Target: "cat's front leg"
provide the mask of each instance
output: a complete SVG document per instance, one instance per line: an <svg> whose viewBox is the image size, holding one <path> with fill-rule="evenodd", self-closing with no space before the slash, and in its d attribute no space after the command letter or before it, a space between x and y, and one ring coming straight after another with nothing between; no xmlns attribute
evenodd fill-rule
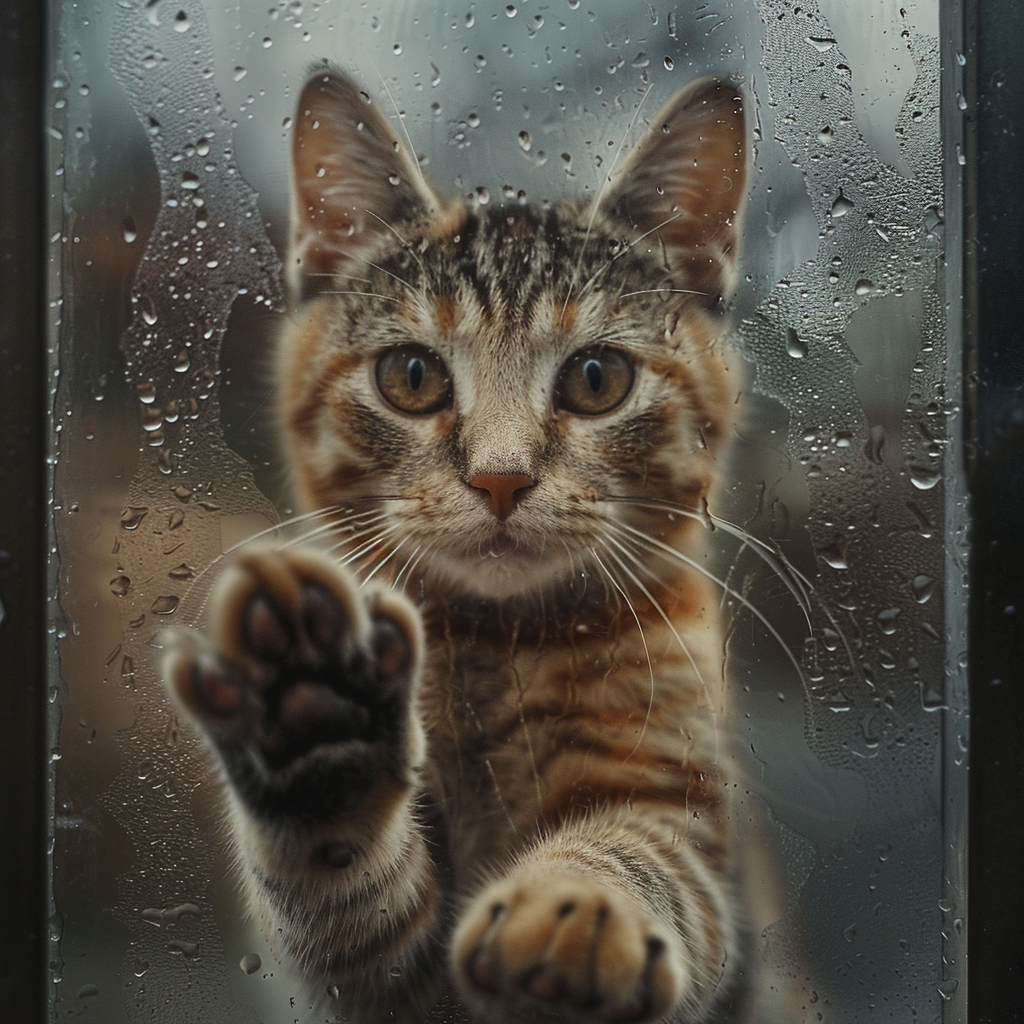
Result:
<svg viewBox="0 0 1024 1024"><path fill-rule="evenodd" d="M207 738L223 769L235 844L254 911L273 940L279 938L315 988L332 992L352 1018L374 1020L380 1013L399 1016L426 998L440 912L435 873L414 811L425 742L414 704L423 643L417 610L390 590L358 587L332 560L314 550L294 548L254 550L233 561L212 595L209 635L180 632L171 637L164 671L172 693Z"/></svg>
<svg viewBox="0 0 1024 1024"><path fill-rule="evenodd" d="M468 1004L476 1008L478 1019L496 1022L519 1020L523 1014L594 1024L639 1024L661 1020L690 1024L715 1018L728 992L737 939L727 889L696 848L680 837L670 815L630 811L581 820L540 840L469 903L454 934L452 949L453 971Z"/></svg>

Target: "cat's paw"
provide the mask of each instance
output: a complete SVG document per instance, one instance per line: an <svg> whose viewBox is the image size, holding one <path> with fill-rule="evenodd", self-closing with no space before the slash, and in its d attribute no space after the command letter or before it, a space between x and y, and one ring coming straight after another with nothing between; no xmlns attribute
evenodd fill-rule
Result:
<svg viewBox="0 0 1024 1024"><path fill-rule="evenodd" d="M638 1024L659 1019L679 1001L684 979L678 940L647 910L602 880L554 865L519 872L488 887L467 909L453 939L453 967L468 1002L477 1007L483 1019L503 1019L520 1011L540 1011L542 1015L605 1024Z"/></svg>
<svg viewBox="0 0 1024 1024"><path fill-rule="evenodd" d="M423 738L412 706L422 643L417 611L399 595L381 588L359 589L353 578L328 557L314 550L295 547L276 549L256 548L233 560L211 595L208 635L179 631L168 636L165 677L173 694L216 747L237 795L254 811L323 821L346 813L372 794L382 797L382 789L401 790L411 784L411 770L422 757Z"/></svg>

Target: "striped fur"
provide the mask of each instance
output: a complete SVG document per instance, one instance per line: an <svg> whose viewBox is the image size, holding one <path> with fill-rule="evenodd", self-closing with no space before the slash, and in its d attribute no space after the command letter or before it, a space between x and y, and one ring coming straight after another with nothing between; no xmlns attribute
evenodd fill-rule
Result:
<svg viewBox="0 0 1024 1024"><path fill-rule="evenodd" d="M738 384L724 342L723 304L732 286L748 159L741 98L728 83L696 82L666 105L593 205L479 207L436 197L381 112L343 75L314 76L300 99L294 139L292 285L303 299L281 341L278 366L280 431L299 504L311 512L320 545L253 550L231 566L214 593L209 634L178 636L167 661L168 683L219 755L240 871L257 918L294 958L314 993L327 993L353 1022L422 1021L434 1004L458 1002L478 1021L752 1021L772 1018L760 987L730 817L727 712L718 594L701 569L704 507L722 466ZM382 388L379 359L422 345L446 366L446 378L430 377L441 403L427 415L404 412ZM629 366L622 400L592 416L575 409L567 369L581 353L595 395L616 366ZM514 479L500 501L485 489ZM407 378L418 389L424 363Z"/></svg>

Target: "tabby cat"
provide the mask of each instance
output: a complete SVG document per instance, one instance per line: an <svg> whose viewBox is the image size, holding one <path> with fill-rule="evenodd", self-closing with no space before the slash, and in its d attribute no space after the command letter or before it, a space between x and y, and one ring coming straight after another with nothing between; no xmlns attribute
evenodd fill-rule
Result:
<svg viewBox="0 0 1024 1024"><path fill-rule="evenodd" d="M707 500L722 466L739 384L725 345L725 303L733 287L748 162L742 95L731 82L701 79L672 97L592 201L541 206L446 200L434 193L388 119L348 77L325 70L304 86L293 133L293 223L289 275L297 306L278 347L277 398L281 442L307 528L305 543L253 547L232 560L211 597L208 634L179 634L170 645L165 672L174 696L209 742L222 776L236 855L252 911L334 1013L359 1024L424 1021L434 1008L479 1022L564 1019L588 1022L767 1020L732 827L719 595L702 570Z"/></svg>

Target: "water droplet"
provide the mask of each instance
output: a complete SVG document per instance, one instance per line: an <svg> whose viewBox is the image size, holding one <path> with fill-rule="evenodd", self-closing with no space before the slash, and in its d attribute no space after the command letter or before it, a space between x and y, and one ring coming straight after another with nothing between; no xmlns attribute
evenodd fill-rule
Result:
<svg viewBox="0 0 1024 1024"><path fill-rule="evenodd" d="M173 569L169 570L168 575L170 578L178 581L188 580L194 578L194 569L185 563L181 563Z"/></svg>
<svg viewBox="0 0 1024 1024"><path fill-rule="evenodd" d="M854 290L856 295L861 296L869 294L873 288L873 283L870 279L862 278L856 282Z"/></svg>
<svg viewBox="0 0 1024 1024"><path fill-rule="evenodd" d="M832 141L834 136L834 132L830 125L825 125L820 130L818 134L818 141L824 144L830 144Z"/></svg>
<svg viewBox="0 0 1024 1024"><path fill-rule="evenodd" d="M263 48L270 48L273 44L271 37L263 37L262 44Z"/></svg>
<svg viewBox="0 0 1024 1024"><path fill-rule="evenodd" d="M122 231L125 242L130 244L136 240L137 236L137 231L135 223L131 216L126 216L122 223Z"/></svg>
<svg viewBox="0 0 1024 1024"><path fill-rule="evenodd" d="M244 78L247 74L247 69L239 64L233 70L233 80L237 82Z"/></svg>
<svg viewBox="0 0 1024 1024"><path fill-rule="evenodd" d="M149 964L147 961L140 959L135 959L133 967L133 971L136 977L141 977L149 970Z"/></svg>
<svg viewBox="0 0 1024 1024"><path fill-rule="evenodd" d="M868 437L865 447L865 454L870 461L876 464L882 464L884 459L883 453L886 439L885 429L880 425L876 424L869 429Z"/></svg>
<svg viewBox="0 0 1024 1024"><path fill-rule="evenodd" d="M158 316L152 298L148 295L143 295L140 301L142 314L144 320L146 324L152 326L157 322Z"/></svg>
<svg viewBox="0 0 1024 1024"><path fill-rule="evenodd" d="M180 10L176 15L174 21L174 28L176 32L183 33L187 31L191 28L191 23L187 13L184 10Z"/></svg>
<svg viewBox="0 0 1024 1024"><path fill-rule="evenodd" d="M196 173L189 171L184 171L182 177L182 186L184 189L193 191L199 189L200 185L200 179Z"/></svg>
<svg viewBox="0 0 1024 1024"><path fill-rule="evenodd" d="M931 469L927 467L913 466L910 467L910 475L912 484L918 489L923 490L929 490L935 487L941 479L942 475L940 471Z"/></svg>
<svg viewBox="0 0 1024 1024"><path fill-rule="evenodd" d="M173 953L179 953L187 959L194 960L199 959L200 951L199 943L175 939L167 943L167 949Z"/></svg>
<svg viewBox="0 0 1024 1024"><path fill-rule="evenodd" d="M179 373L183 373L188 371L190 367L190 358L188 350L182 349L175 358L174 370Z"/></svg>
<svg viewBox="0 0 1024 1024"><path fill-rule="evenodd" d="M848 943L852 943L856 939L857 933L857 924L854 922L845 928L843 932L843 937Z"/></svg>
<svg viewBox="0 0 1024 1024"><path fill-rule="evenodd" d="M393 977L400 977L402 973L401 969L398 965L394 965L389 969L389 974Z"/></svg>
<svg viewBox="0 0 1024 1024"><path fill-rule="evenodd" d="M517 9L514 5L510 4L505 7L505 11L506 17L511 18L515 17L518 14Z"/></svg>
<svg viewBox="0 0 1024 1024"><path fill-rule="evenodd" d="M786 331L786 346L788 355L794 358L803 358L807 356L809 349L807 343L801 340L796 331L790 327Z"/></svg>
<svg viewBox="0 0 1024 1024"><path fill-rule="evenodd" d="M674 61L671 56L667 55L663 59L663 64L666 71L672 71L674 68Z"/></svg>
<svg viewBox="0 0 1024 1024"><path fill-rule="evenodd" d="M519 132L518 137L518 141L521 148L524 152L529 152L532 146L532 142L530 134L524 130Z"/></svg>
<svg viewBox="0 0 1024 1024"><path fill-rule="evenodd" d="M947 1001L952 999L958 988L958 983L957 979L945 979L934 985L941 998Z"/></svg>
<svg viewBox="0 0 1024 1024"><path fill-rule="evenodd" d="M467 117L467 122L470 128L478 128L481 122L479 115L475 112L471 112Z"/></svg>
<svg viewBox="0 0 1024 1024"><path fill-rule="evenodd" d="M130 578L126 575L122 574L114 577L110 582L110 588L115 597L122 598L129 592L131 584Z"/></svg>
<svg viewBox="0 0 1024 1024"><path fill-rule="evenodd" d="M836 40L828 37L819 37L807 36L804 40L819 52L823 53L828 51L836 45Z"/></svg>
<svg viewBox="0 0 1024 1024"><path fill-rule="evenodd" d="M248 953L240 959L239 966L243 973L250 976L260 970L262 963L261 957L255 953Z"/></svg>
<svg viewBox="0 0 1024 1024"><path fill-rule="evenodd" d="M403 48L402 44L400 42L396 42L393 46L392 51L394 55L401 55Z"/></svg>
<svg viewBox="0 0 1024 1024"><path fill-rule="evenodd" d="M87 983L80 988L77 994L79 999L84 999L94 997L99 995L99 988L95 984Z"/></svg>
<svg viewBox="0 0 1024 1024"><path fill-rule="evenodd" d="M123 510L119 519L121 527L127 530L135 530L141 523L148 511L148 507L128 506Z"/></svg>
<svg viewBox="0 0 1024 1024"><path fill-rule="evenodd" d="M912 585L916 600L919 604L923 604L927 602L933 594L935 587L935 581L932 577L922 574L914 577Z"/></svg>
<svg viewBox="0 0 1024 1024"><path fill-rule="evenodd" d="M895 607L886 609L878 613L877 618L881 631L887 635L893 635L896 631L896 620L901 613L900 609Z"/></svg>
<svg viewBox="0 0 1024 1024"><path fill-rule="evenodd" d="M155 599L151 607L151 611L155 614L162 615L169 615L174 613L179 603L180 597L173 595L159 596Z"/></svg>
<svg viewBox="0 0 1024 1024"><path fill-rule="evenodd" d="M854 202L845 196L841 190L829 209L832 217L837 219L842 217L849 213L855 206Z"/></svg>

